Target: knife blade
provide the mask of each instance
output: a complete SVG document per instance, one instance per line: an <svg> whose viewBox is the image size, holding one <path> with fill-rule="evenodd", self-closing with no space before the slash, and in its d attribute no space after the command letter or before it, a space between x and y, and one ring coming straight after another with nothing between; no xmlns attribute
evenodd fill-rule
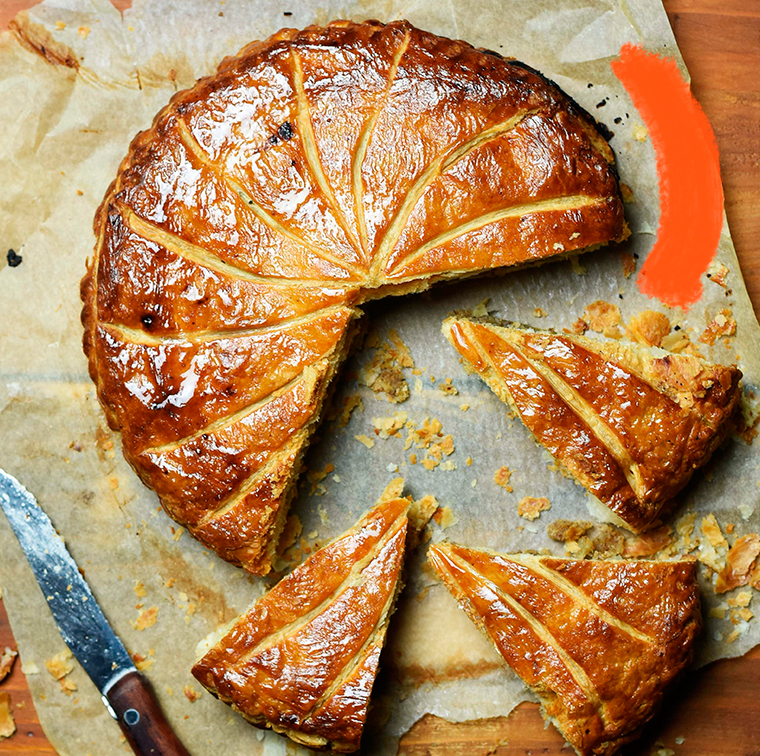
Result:
<svg viewBox="0 0 760 756"><path fill-rule="evenodd" d="M0 504L26 556L48 604L62 638L101 693L102 699L109 712L118 722L137 756L190 756L165 719L145 677L137 671L126 649L109 624L75 562L49 519L32 494L11 475L0 469Z"/></svg>

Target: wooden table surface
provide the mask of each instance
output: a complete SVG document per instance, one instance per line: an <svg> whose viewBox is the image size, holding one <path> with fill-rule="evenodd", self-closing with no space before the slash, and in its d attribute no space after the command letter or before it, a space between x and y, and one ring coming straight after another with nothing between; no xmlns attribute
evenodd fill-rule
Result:
<svg viewBox="0 0 760 756"><path fill-rule="evenodd" d="M745 280L756 311L760 312L760 82L760 0L664 0L679 46L691 74L693 90L712 123L720 149L728 218ZM661 749L671 749L678 756L760 756L760 645L741 659L720 661L687 676L670 697L670 704L651 725L641 740L624 751L627 756L656 754ZM530 754L568 756L562 739L553 728L545 729L536 704L522 704L510 716L455 725L428 715L415 725L402 741L401 751L409 756L526 756ZM19 662L0 688L11 695L18 732L11 738L0 742L0 755L52 756L56 754L42 732ZM0 29L20 10L33 4L31 0L0 0ZM0 648L15 645L4 608L0 601ZM128 6L131 0L114 0L118 8Z"/></svg>

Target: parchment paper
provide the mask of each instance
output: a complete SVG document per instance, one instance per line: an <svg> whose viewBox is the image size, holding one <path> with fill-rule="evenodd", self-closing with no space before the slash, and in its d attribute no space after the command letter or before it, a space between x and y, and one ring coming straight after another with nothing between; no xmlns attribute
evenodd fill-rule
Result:
<svg viewBox="0 0 760 756"><path fill-rule="evenodd" d="M662 6L653 0L525 2L493 0L366 0L345 4L331 0L184 2L137 1L122 17L106 0L49 0L18 19L25 44L9 33L0 35L0 120L0 222L3 244L24 258L18 267L0 266L0 464L32 490L64 537L110 621L131 652L146 658L148 674L172 723L193 754L294 753L282 737L256 731L205 692L193 703L182 693L185 685L201 693L189 674L198 641L249 605L265 585L210 554L173 524L123 460L118 439L108 432L81 354L78 285L93 244L91 218L134 134L148 124L174 91L213 71L221 58L285 25L297 27L338 17L394 19L404 17L423 28L512 55L544 71L612 130L622 178L636 199L625 208L633 234L626 248L642 263L655 238L659 207L653 151L638 115L608 65L625 41L676 58L686 74ZM295 505L306 541L325 540L348 528L393 477L403 474L413 495L434 494L453 514L432 536L506 551L547 548L563 554L563 546L548 539L545 526L556 518L588 519L585 490L550 469L551 459L478 378L465 375L456 354L439 333L441 320L453 309L481 304L497 316L545 327L568 327L589 303L602 299L619 305L625 320L647 307L666 312L694 341L720 309L730 307L737 322L736 338L699 346L706 358L740 364L748 397L760 380L759 331L725 224L716 260L728 267L727 289L704 278L704 295L688 313L670 310L638 294L634 277L625 278L619 249L607 249L581 258L582 269L566 261L506 275L437 288L428 294L382 302L366 308L374 332L383 338L394 328L409 347L419 375L405 368L412 396L396 406L359 384L357 377L376 352L368 348L353 357L343 374L336 403L357 392L364 403L345 427L326 422L307 462L312 471L335 465L327 477L306 482ZM529 695L438 584L422 569L424 548L412 560L409 585L393 622L364 752L394 753L398 737L426 711L454 720L502 715ZM43 663L64 648L38 587L4 519L0 518L1 580L8 611L45 733L62 755L117 754L127 750L90 681L78 665L69 677L78 687L67 697ZM730 539L760 529L760 447L734 438L687 490L673 520L692 510L702 517L713 511L721 525L736 524ZM455 442L455 452L433 471L409 462L425 450L403 449L408 429L386 440L374 435L373 419L403 411L414 424L436 417ZM739 623L739 638L727 644L735 625L708 612L724 600L711 590L709 569L703 568L706 625L697 663L742 654L760 640L757 621ZM526 495L548 497L552 508L532 523L517 516L517 502ZM504 464L512 470L512 493L494 484L494 472ZM141 631L134 624L141 612L157 606L157 623ZM446 395L436 386L450 377L459 395ZM371 450L354 439L358 434L376 438Z"/></svg>

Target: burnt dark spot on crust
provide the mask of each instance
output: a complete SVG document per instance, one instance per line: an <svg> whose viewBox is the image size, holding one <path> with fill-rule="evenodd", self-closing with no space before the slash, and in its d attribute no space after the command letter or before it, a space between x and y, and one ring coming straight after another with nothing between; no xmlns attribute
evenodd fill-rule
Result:
<svg viewBox="0 0 760 756"><path fill-rule="evenodd" d="M277 136L284 141L287 141L293 138L294 132L292 125L288 120L279 127L277 132Z"/></svg>
<svg viewBox="0 0 760 756"><path fill-rule="evenodd" d="M146 329L150 330L154 323L154 317L149 314L145 314L140 317L141 322Z"/></svg>
<svg viewBox="0 0 760 756"><path fill-rule="evenodd" d="M23 262L23 257L15 252L13 249L9 249L6 256L8 266L14 268L19 266Z"/></svg>
<svg viewBox="0 0 760 756"><path fill-rule="evenodd" d="M236 391L236 389L231 385L229 385L223 389L223 393L227 396L231 396L235 395Z"/></svg>

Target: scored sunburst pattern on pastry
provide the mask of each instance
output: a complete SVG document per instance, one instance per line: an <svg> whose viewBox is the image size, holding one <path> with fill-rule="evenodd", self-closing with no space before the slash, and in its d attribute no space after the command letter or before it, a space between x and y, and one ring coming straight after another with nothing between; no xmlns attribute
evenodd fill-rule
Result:
<svg viewBox="0 0 760 756"><path fill-rule="evenodd" d="M417 30L404 21L389 24L337 22L327 27L283 31L222 62L217 74L176 95L147 131L137 136L96 216L97 249L83 284L85 343L91 372L112 428L121 430L125 455L146 484L156 490L168 512L220 555L257 573L267 572L301 457L316 423L326 388L348 348L357 304L379 296L422 290L438 280L583 250L623 237L626 231L611 150L588 116L551 84L526 66Z"/></svg>
<svg viewBox="0 0 760 756"><path fill-rule="evenodd" d="M501 399L509 403L538 441L584 486L619 518L618 523L637 533L647 528L688 482L695 470L704 465L732 428L741 394L739 369L711 364L687 355L668 354L657 356L641 346L515 327L505 327L464 317L451 317L444 322L443 333Z"/></svg>
<svg viewBox="0 0 760 756"><path fill-rule="evenodd" d="M398 589L407 536L409 500L393 497L382 500L346 533L313 554L254 604L193 668L193 674L210 692L236 709L252 724L286 734L297 742L316 748L331 747L334 752L354 752L359 746L388 623Z"/></svg>
<svg viewBox="0 0 760 756"><path fill-rule="evenodd" d="M701 627L700 603L695 560L670 562L576 560L524 554L503 555L446 544L432 545L428 558L441 579L475 624L487 635L510 666L540 696L544 715L553 722L581 756L607 756L638 735L642 725L653 715L669 682L691 661L694 643Z"/></svg>

